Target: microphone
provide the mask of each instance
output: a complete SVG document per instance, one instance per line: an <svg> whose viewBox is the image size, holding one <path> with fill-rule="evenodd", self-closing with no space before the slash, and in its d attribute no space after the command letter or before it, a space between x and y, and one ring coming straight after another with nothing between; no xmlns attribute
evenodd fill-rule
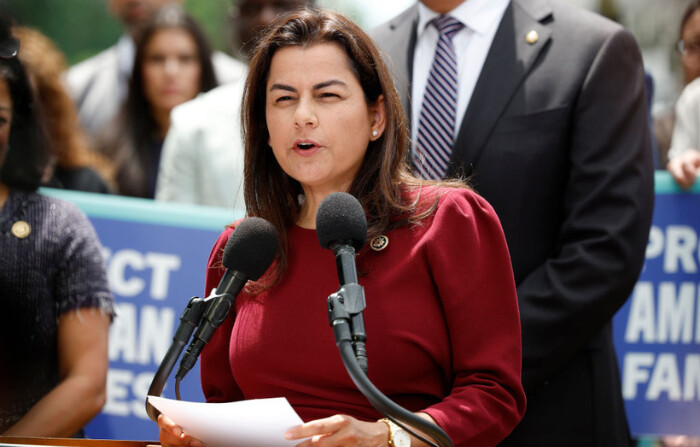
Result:
<svg viewBox="0 0 700 447"><path fill-rule="evenodd" d="M367 224L364 210L358 200L348 193L338 192L328 195L321 203L317 212L316 222L317 236L322 248L332 250L335 254L340 287L339 291L329 297L329 317L336 336L337 344L343 338L350 324L352 345L356 358L363 372L367 374L368 365L365 346L366 336L362 314L365 307L364 289L358 283L355 259L355 253L361 249L367 239Z"/></svg>
<svg viewBox="0 0 700 447"><path fill-rule="evenodd" d="M394 422L412 426L436 440L440 447L452 447L452 443L446 433L439 426L419 417L392 401L373 385L367 375L367 359L365 347L366 337L362 315L365 305L364 291L358 282L354 254L362 248L367 238L367 226L365 213L359 201L350 194L339 192L328 195L321 203L317 212L316 222L317 234L321 247L334 250L340 285L338 292L328 297L328 312L330 321L344 366L356 386L375 408ZM422 435L401 425L415 436L430 445L436 446Z"/></svg>
<svg viewBox="0 0 700 447"><path fill-rule="evenodd" d="M204 347L220 324L224 321L233 305L235 298L243 288L248 280L258 280L270 266L276 254L278 246L278 233L274 226L264 219L256 217L248 217L241 222L229 238L225 246L222 262L226 270L218 286L204 302L208 302L201 323L195 332L192 341L183 356L175 376L176 380L181 380L191 370Z"/></svg>

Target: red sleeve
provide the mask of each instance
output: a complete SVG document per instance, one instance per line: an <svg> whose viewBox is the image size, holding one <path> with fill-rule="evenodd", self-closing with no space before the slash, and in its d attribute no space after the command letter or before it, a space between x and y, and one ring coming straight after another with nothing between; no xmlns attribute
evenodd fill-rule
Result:
<svg viewBox="0 0 700 447"><path fill-rule="evenodd" d="M443 306L451 343L453 384L450 394L439 403L425 410L448 434L456 445L495 445L516 426L524 414L526 402L521 382L521 335L517 299L510 258L502 228L496 214L487 202L472 192L455 190L446 192L441 199L428 235L431 239L428 254L432 272Z"/></svg>
<svg viewBox="0 0 700 447"><path fill-rule="evenodd" d="M229 360L229 346L234 320L234 312L231 312L226 320L214 333L210 341L204 348L200 357L200 374L203 392L207 402L229 402L243 399L242 393L236 384L232 375ZM217 287L225 271L222 262L223 251L227 241L234 229L228 227L219 237L211 251L207 266L205 288L205 296L209 295L212 290Z"/></svg>

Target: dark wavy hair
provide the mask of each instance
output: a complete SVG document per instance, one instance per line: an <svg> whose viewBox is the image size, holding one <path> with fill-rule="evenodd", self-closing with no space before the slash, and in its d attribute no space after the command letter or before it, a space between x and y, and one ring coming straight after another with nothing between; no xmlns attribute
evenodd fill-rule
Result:
<svg viewBox="0 0 700 447"><path fill-rule="evenodd" d="M157 129L157 125L148 102L143 92L144 82L142 74L146 47L156 32L170 28L183 29L194 39L198 52L198 63L201 69L199 92L207 92L218 85L212 61L212 49L205 35L195 20L178 5L169 5L160 9L149 23L143 28L137 43L134 65L130 80L127 98L115 122L102 136L98 147L115 165L115 175L119 194L140 197L148 197L148 173L155 170L157 161L152 155L153 136Z"/></svg>
<svg viewBox="0 0 700 447"><path fill-rule="evenodd" d="M105 182L113 186L113 168L107 159L91 149L88 142L88 138L80 125L75 105L68 94L61 78L68 68L64 55L47 36L35 29L15 26L12 30L13 35L20 40L22 50L18 55L29 76L33 79L33 90L37 100L42 109L44 123L50 139L48 148L55 160L56 166L71 169L88 167L97 171Z"/></svg>
<svg viewBox="0 0 700 447"><path fill-rule="evenodd" d="M384 133L376 141L370 141L362 164L348 192L359 200L366 213L368 225L368 240L390 229L420 221L432 212L437 202L430 198L428 207L419 206L427 202L420 199L420 186L428 183L450 186L466 186L461 182L428 182L412 176L406 160L409 140L407 123L401 102L389 72L378 50L369 36L350 20L339 13L307 7L277 20L258 41L250 60L242 107L242 126L245 143L244 192L247 214L267 219L278 229L280 244L275 270L267 277L268 285L276 282L286 268L288 230L297 220L301 207L298 197L304 193L301 185L283 171L268 146L269 132L266 123L266 85L273 56L281 48L296 46L308 47L316 44L329 43L337 44L347 55L349 63L363 90L366 103L371 106L376 104L380 96L384 97L386 124Z"/></svg>
<svg viewBox="0 0 700 447"><path fill-rule="evenodd" d="M44 125L28 79L27 73L18 58L16 56L7 58L0 57L0 76L7 84L12 102L12 120L7 150L0 174L1 182L11 188L34 191L39 187L49 162L48 142ZM3 17L0 21L0 41L4 41L11 37L9 20Z"/></svg>

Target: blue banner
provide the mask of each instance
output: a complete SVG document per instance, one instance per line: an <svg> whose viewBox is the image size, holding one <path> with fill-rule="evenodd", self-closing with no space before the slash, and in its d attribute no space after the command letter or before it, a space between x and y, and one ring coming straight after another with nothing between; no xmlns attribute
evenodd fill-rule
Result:
<svg viewBox="0 0 700 447"><path fill-rule="evenodd" d="M102 244L109 284L117 304L117 316L110 328L109 357L109 369L107 381L107 401L102 411L86 428L86 436L97 439L158 440L157 425L148 418L145 409L145 399L152 380L161 361L170 346L181 315L192 296L205 296L204 285L205 270L211 247L226 225L243 216L243 211L235 212L230 210L59 190L41 189L41 193L73 201L88 215ZM180 384L181 399L193 401L204 401L199 380L198 364ZM162 395L174 398L172 374Z"/></svg>
<svg viewBox="0 0 700 447"><path fill-rule="evenodd" d="M43 189L42 193L73 201L90 217L104 248L108 278L118 306L118 315L110 330L107 402L102 412L85 428L88 437L107 439L158 440L157 426L145 414L145 398L152 379L172 340L172 335L191 296L204 296L204 271L211 247L226 225L243 216L243 210L229 210L58 190ZM630 428L635 436L669 434L700 435L700 252L700 185L696 184L690 192L681 191L666 172L657 172L655 213L646 254L645 267L631 297L614 318L614 332ZM197 364L181 384L181 398L192 401L203 401ZM174 398L172 375L162 395Z"/></svg>
<svg viewBox="0 0 700 447"><path fill-rule="evenodd" d="M647 248L644 268L630 298L616 315L614 321L614 335L622 377L623 391L631 431L637 436L668 434L700 435L700 320L700 275L698 270L700 261L700 186L696 184L691 192L682 192L666 172L658 172L656 178L656 197L654 217Z"/></svg>

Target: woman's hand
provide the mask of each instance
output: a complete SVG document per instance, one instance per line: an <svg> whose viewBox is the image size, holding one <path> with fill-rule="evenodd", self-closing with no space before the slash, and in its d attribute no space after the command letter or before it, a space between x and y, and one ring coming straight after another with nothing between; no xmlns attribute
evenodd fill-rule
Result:
<svg viewBox="0 0 700 447"><path fill-rule="evenodd" d="M691 149L684 152L680 155L672 159L667 165L667 169L672 175L678 184L684 189L688 189L692 186L696 179L698 171L700 168L700 151L693 149Z"/></svg>
<svg viewBox="0 0 700 447"><path fill-rule="evenodd" d="M163 447L176 446L200 447L204 445L202 442L184 432L180 426L176 425L173 421L163 414L160 414L157 421L159 429L159 441Z"/></svg>
<svg viewBox="0 0 700 447"><path fill-rule="evenodd" d="M308 438L299 444L298 447L307 447L316 446L321 447L344 446L360 446L383 447L388 446L389 432L388 425L383 422L364 422L346 415L335 415L328 418L312 421L289 429L285 435L286 439L294 440Z"/></svg>

